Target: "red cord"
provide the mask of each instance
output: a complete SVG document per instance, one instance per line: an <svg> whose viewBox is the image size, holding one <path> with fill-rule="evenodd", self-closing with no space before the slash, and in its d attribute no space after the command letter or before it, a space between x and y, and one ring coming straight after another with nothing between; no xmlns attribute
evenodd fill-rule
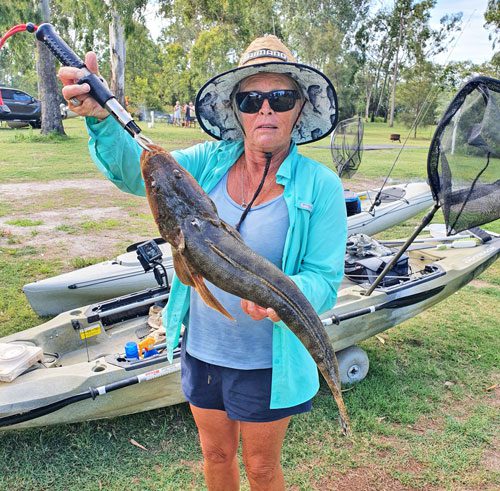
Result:
<svg viewBox="0 0 500 491"><path fill-rule="evenodd" d="M8 38L12 36L13 34L27 30L27 26L34 26L33 27L35 31L39 27L33 24L20 24L13 27L6 32L0 39L0 49L2 48Z"/></svg>

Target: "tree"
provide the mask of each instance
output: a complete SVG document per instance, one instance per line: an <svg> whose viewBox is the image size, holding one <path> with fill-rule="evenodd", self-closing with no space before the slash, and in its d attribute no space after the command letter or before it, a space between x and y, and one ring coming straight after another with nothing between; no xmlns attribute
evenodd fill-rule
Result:
<svg viewBox="0 0 500 491"><path fill-rule="evenodd" d="M496 44L500 39L500 3L496 0L488 0L487 10L484 15L485 21L486 19L485 27L494 31L490 33L489 37L492 42L493 49L496 45Z"/></svg>
<svg viewBox="0 0 500 491"><path fill-rule="evenodd" d="M8 40L0 52L0 85L12 86L26 91L31 94L36 94L38 89L36 68L33 54L35 50L35 38L32 34L26 33L22 33L16 35ZM2 35L15 24L23 22L26 19L38 22L40 14L35 1L21 0L2 0L0 3L0 33Z"/></svg>
<svg viewBox="0 0 500 491"><path fill-rule="evenodd" d="M453 33L460 28L462 14L455 14L443 17L440 21L441 27L435 31L429 26L430 16L430 10L436 5L436 0L422 0L418 2L411 0L397 0L392 13L390 23L391 39L397 39L396 49L394 55L392 88L391 93L391 108L389 118L391 127L394 117L398 69L400 64L406 62L414 65L421 62L430 56L444 50ZM400 48L402 53L400 58Z"/></svg>
<svg viewBox="0 0 500 491"><path fill-rule="evenodd" d="M436 72L436 68L431 62L422 62L419 64L402 71L403 81L397 88L397 95L399 102L398 108L399 108L398 118L408 127L413 127L415 139L417 136L417 130L419 126L425 125L434 124L436 119L436 109L435 100L438 88Z"/></svg>
<svg viewBox="0 0 500 491"><path fill-rule="evenodd" d="M43 43L37 41L37 51L38 57L37 62L37 66L39 86L39 94L41 102L42 115L41 134L47 134L54 132L63 135L65 135L59 103L59 90L56 76L55 61L53 55ZM51 16L49 0L41 0L41 6L42 20L45 22L50 22Z"/></svg>

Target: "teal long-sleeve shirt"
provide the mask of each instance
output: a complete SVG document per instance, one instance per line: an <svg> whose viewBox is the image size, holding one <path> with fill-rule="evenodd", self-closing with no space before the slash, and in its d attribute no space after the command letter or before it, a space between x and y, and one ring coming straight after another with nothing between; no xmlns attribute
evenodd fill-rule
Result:
<svg viewBox="0 0 500 491"><path fill-rule="evenodd" d="M344 257L347 232L346 211L341 183L336 174L325 166L298 153L296 145L292 142L289 153L278 169L275 181L284 186L283 195L289 212L289 227L285 241L282 263L282 269L297 285L319 314L334 306L343 274ZM318 371L312 358L302 344L282 321L273 326L271 409L289 407L300 404L312 398L319 388ZM141 148L119 125L113 118L109 117L100 123L92 118L87 118L87 128L90 136L89 147L92 158L102 173L123 191L137 195L145 196L145 190L139 163ZM192 174L206 192L210 192L244 151L243 141L210 141L171 153L175 159ZM163 313L163 324L166 328L169 357L178 343L182 323L188 325L190 293L189 287L183 284L175 277L172 283L169 301Z"/></svg>

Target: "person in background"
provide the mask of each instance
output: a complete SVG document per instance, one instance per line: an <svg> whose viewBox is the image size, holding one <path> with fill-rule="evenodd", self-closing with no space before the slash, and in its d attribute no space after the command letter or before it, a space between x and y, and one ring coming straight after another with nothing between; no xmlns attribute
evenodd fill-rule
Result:
<svg viewBox="0 0 500 491"><path fill-rule="evenodd" d="M196 101L196 113L202 128L212 139L204 143L172 152L173 157L195 178L212 199L221 218L238 229L243 240L252 248L284 271L298 286L319 314L334 305L342 278L347 230L346 210L341 183L336 174L325 166L298 153L298 145L316 141L330 134L337 122L337 101L333 85L322 72L297 62L289 49L275 36L269 35L255 39L243 53L238 67L213 77L199 91ZM181 348L181 383L198 429L204 460L205 480L210 491L239 489L240 481L237 451L241 439L245 469L252 490L282 490L286 488L280 462L282 446L291 417L311 410L313 398L320 386L317 367L307 350L272 310L229 294L209 283L208 288L237 321L233 322L206 306L194 290L174 278L168 303L162 314L169 353L178 344L182 324L186 325ZM83 75L80 69L63 67L58 74L64 85L63 94L71 109L86 117L90 153L98 168L123 191L145 196L139 162L142 148L88 95L89 85L76 83ZM97 62L94 54L86 54L86 65L97 74Z"/></svg>
<svg viewBox="0 0 500 491"><path fill-rule="evenodd" d="M196 116L195 115L195 107L192 101L190 101L186 106L186 126L189 127L195 127Z"/></svg>
<svg viewBox="0 0 500 491"><path fill-rule="evenodd" d="M173 120L173 124L177 126L181 126L182 121L181 118L181 105L179 101L176 101L176 103L174 107Z"/></svg>

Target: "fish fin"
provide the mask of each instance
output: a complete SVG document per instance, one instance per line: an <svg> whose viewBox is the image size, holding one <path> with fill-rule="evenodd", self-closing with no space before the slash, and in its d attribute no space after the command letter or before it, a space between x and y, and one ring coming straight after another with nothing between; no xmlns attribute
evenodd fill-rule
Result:
<svg viewBox="0 0 500 491"><path fill-rule="evenodd" d="M233 227L222 220L220 220L220 222L222 226L228 233L241 242L243 242L243 240L240 233Z"/></svg>
<svg viewBox="0 0 500 491"><path fill-rule="evenodd" d="M172 247L173 264L175 272L180 281L185 285L194 287L195 285L192 272L187 262L181 253L177 249Z"/></svg>
<svg viewBox="0 0 500 491"><path fill-rule="evenodd" d="M230 320L234 321L234 318L222 305L214 296L210 291L205 284L202 276L198 274L194 274L192 278L195 284L194 286L196 290L205 303L210 307L219 312Z"/></svg>
<svg viewBox="0 0 500 491"><path fill-rule="evenodd" d="M194 272L190 266L189 263L179 250L172 248L174 269L180 281L184 284L188 286L194 287L200 296L207 305L217 311L231 320L234 320L234 318L211 293L205 284L203 277L199 274Z"/></svg>

